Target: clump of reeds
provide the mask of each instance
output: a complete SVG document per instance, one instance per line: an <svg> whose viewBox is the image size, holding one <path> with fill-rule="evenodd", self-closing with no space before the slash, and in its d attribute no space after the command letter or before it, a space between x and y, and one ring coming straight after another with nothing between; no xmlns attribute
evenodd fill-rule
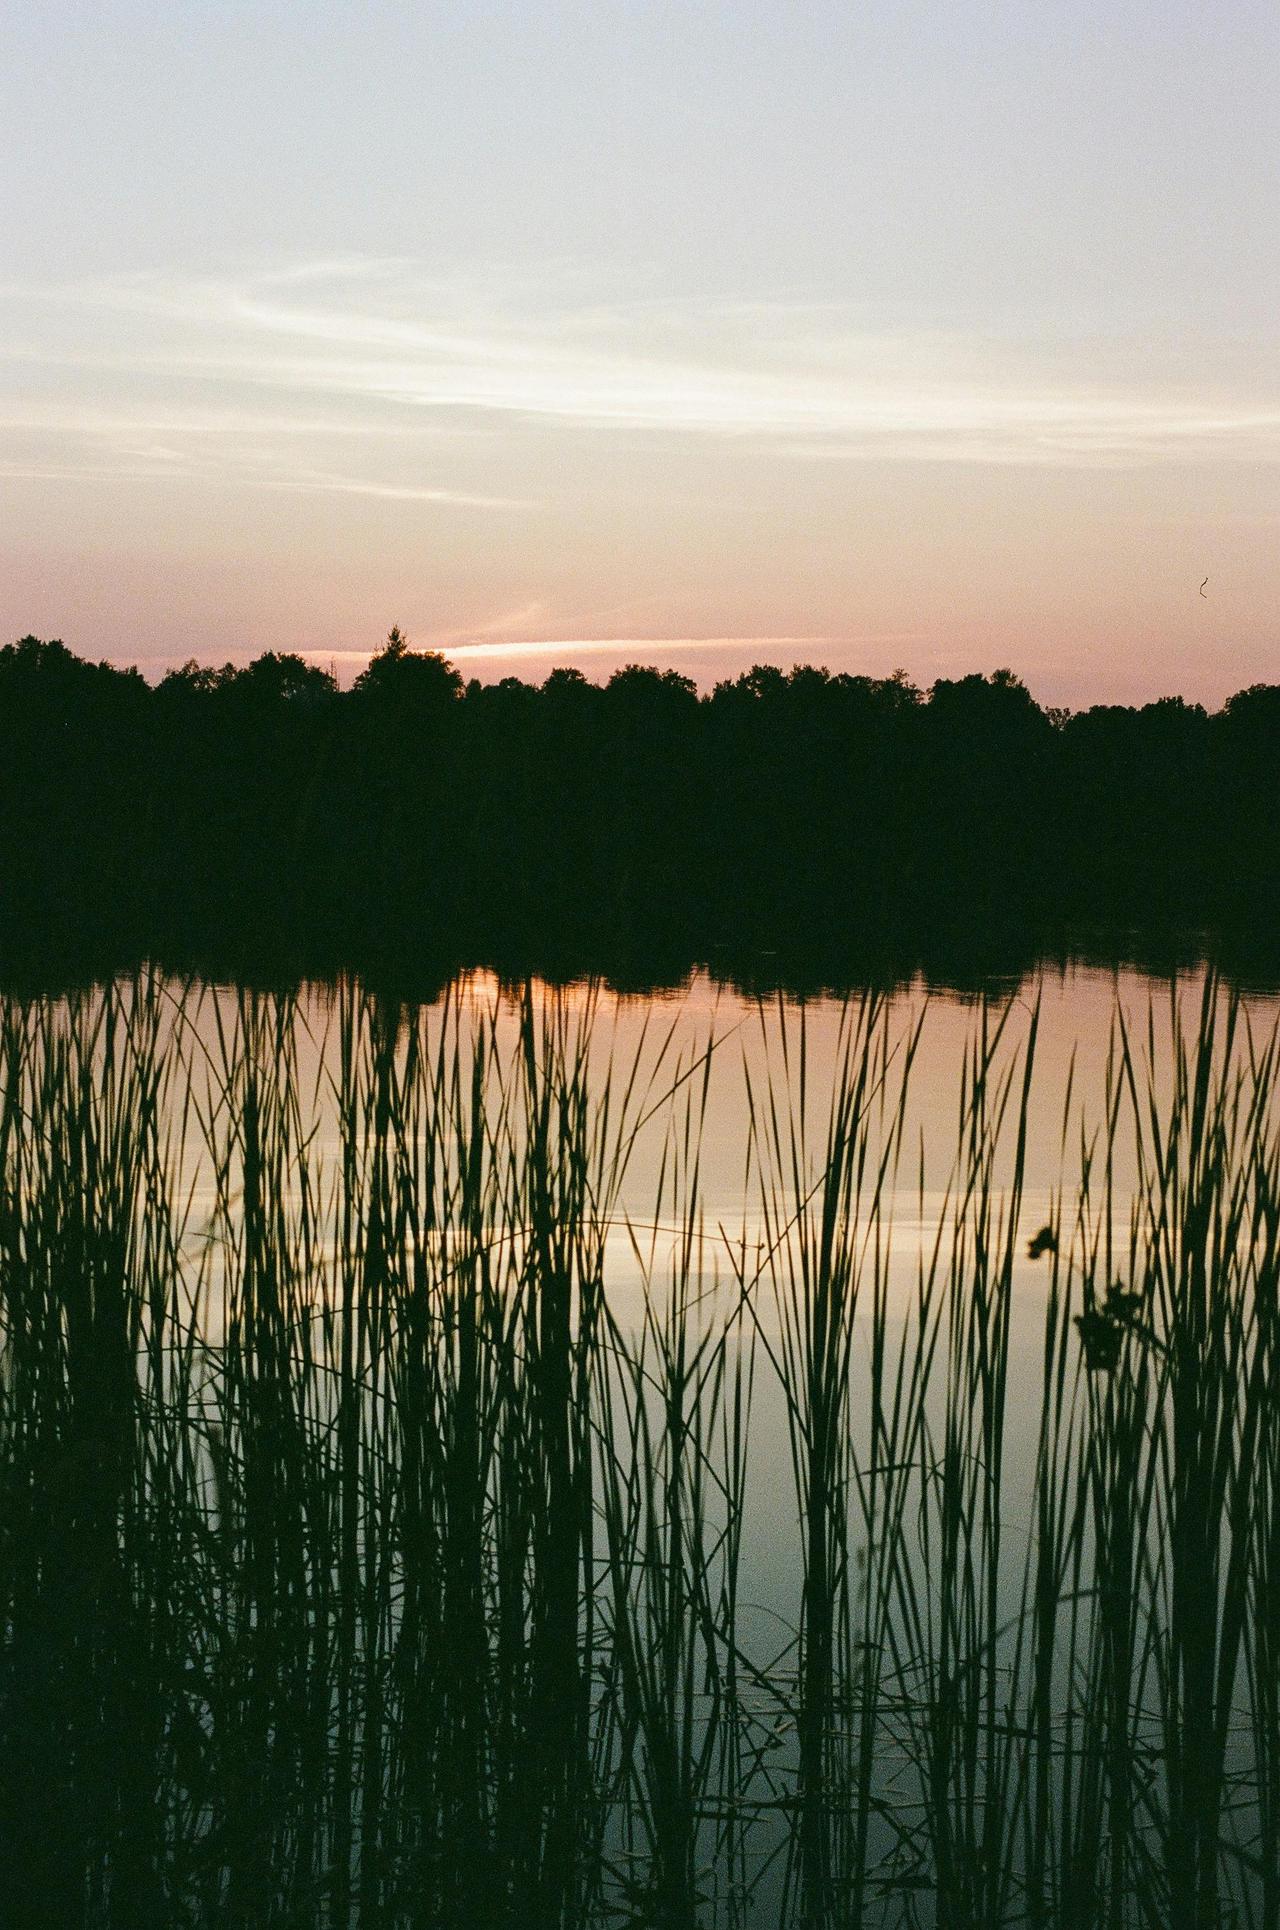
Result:
<svg viewBox="0 0 1280 1930"><path fill-rule="evenodd" d="M712 1081L738 1077L736 1047L654 1033L623 1055L593 995L396 1008L349 987L304 1000L219 993L143 978L76 1001L0 1003L0 1813L11 1855L6 1919L20 1925L711 1925L1280 1923L1280 1129L1276 1048L1211 981L1194 1024L1117 1028L1097 1110L1071 1089L1063 1099L1062 1180L1030 1255L1024 1208L1037 1023L983 1007L974 1020L943 1207L928 1206L910 1121L919 1027L871 997L846 1012L835 1055L816 1058L803 1013L761 1010L743 1108L744 1223L707 1218L702 1159ZM1029 1301L1040 1309L1034 1374L1023 1342ZM650 1184L637 1198L636 1152L648 1147Z"/></svg>

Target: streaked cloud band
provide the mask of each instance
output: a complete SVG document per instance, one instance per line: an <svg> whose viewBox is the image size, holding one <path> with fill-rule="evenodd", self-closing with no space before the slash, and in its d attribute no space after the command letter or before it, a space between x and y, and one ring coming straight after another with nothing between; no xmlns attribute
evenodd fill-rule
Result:
<svg viewBox="0 0 1280 1930"><path fill-rule="evenodd" d="M505 434L576 431L740 442L777 461L858 460L1098 466L1193 460L1280 461L1280 383L1253 370L1194 390L1139 351L1020 339L1017 350L954 330L866 329L845 305L778 301L753 304L584 302L572 281L504 292L500 281L435 280L406 264L349 260L250 276L189 279L153 276L4 289L8 422L29 440L31 476L76 469L89 476L106 451L137 467L139 443L170 445L154 465L248 479L274 464L273 484L490 507L512 500L502 488L462 488L438 475L441 451L418 451L406 465L381 459L377 444L502 422ZM296 452L302 442L328 435L360 438L362 473L322 476ZM235 448L255 438L264 446L248 459Z"/></svg>

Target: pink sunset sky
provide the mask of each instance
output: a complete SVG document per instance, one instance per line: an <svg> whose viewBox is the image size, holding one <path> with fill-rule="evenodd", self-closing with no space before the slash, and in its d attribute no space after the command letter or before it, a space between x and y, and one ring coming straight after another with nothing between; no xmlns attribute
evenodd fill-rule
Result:
<svg viewBox="0 0 1280 1930"><path fill-rule="evenodd" d="M0 286L0 626L158 673L171 662L304 650L350 678L394 623L474 676L539 678L560 662L599 676L632 659L678 667L705 685L761 660L932 679L1008 663L1045 702L1133 701L1175 691L1214 705L1243 683L1280 680L1280 197L1273 106L1280 69L1280 15L1248 0L1221 16L1189 4L759 4L291 7L258 1L169 9L114 0L99 6L18 4L3 31L4 265Z"/></svg>

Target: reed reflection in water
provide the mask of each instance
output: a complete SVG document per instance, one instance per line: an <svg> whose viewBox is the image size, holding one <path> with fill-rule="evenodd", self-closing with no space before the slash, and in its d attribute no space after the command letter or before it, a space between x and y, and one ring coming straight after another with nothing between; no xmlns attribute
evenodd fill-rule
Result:
<svg viewBox="0 0 1280 1930"><path fill-rule="evenodd" d="M875 998L810 1014L783 1006L619 1025L598 995L453 996L434 1009L390 1008L355 988L303 1002L142 978L87 998L0 1007L0 1630L0 1788L11 1922L20 1925L711 1925L1280 1923L1280 1120L1274 1028L1207 980L1197 1005L1110 1015L1097 1077L1043 1061L1035 997L949 1012L959 1045L947 1110L915 1098L930 1014Z"/></svg>

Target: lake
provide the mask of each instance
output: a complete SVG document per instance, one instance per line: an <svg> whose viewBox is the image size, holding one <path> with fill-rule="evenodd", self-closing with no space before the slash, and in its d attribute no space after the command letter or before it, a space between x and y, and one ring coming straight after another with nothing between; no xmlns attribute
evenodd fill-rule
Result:
<svg viewBox="0 0 1280 1930"><path fill-rule="evenodd" d="M1280 1922L1280 1146L1273 991L1066 961L955 993L914 980L856 998L748 996L703 974L648 993L464 975L425 1005L342 982L279 995L150 975L61 999L9 998L0 1007L1 1478L5 1489L3 1769L5 1827L44 1817L18 1875L18 1922L640 1925Z"/></svg>

